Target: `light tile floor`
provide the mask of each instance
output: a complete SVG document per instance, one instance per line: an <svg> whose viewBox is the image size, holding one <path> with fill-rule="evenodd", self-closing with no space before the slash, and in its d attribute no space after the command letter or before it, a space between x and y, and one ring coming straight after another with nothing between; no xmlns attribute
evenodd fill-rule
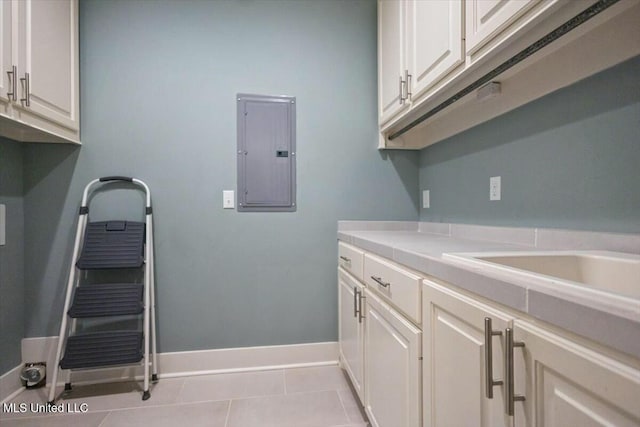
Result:
<svg viewBox="0 0 640 427"><path fill-rule="evenodd" d="M139 382L114 383L97 385L76 386L68 396L61 396L55 403L67 412L62 414L34 413L30 411L32 403L36 405L46 402L46 389L28 390L17 396L12 402L27 408L26 412L7 412L7 406L0 407L0 426L5 427L45 426L50 427L111 427L148 425L153 427L198 426L225 427L332 427L336 426L365 427L369 425L361 407L342 370L336 366L319 367L162 379L152 387L150 400L141 401L141 387Z"/></svg>

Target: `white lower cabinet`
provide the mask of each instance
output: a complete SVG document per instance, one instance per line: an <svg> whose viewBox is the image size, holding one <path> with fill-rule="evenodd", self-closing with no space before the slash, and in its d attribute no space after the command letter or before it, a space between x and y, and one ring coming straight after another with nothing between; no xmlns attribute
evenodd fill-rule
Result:
<svg viewBox="0 0 640 427"><path fill-rule="evenodd" d="M373 293L366 289L365 294L365 359L365 408L372 427L419 427L421 423L421 331Z"/></svg>
<svg viewBox="0 0 640 427"><path fill-rule="evenodd" d="M578 343L579 339L563 332L554 332L539 326L533 321L523 319L440 284L425 280L422 292L424 337L423 344L424 366L423 371L424 427L447 426L578 427L601 426L640 427L640 367L638 363L625 364L611 351L597 350ZM489 378L496 384L488 387ZM491 320L490 328L485 318Z"/></svg>
<svg viewBox="0 0 640 427"><path fill-rule="evenodd" d="M505 414L504 393L504 330L511 326L512 318L507 314L459 294L441 285L425 280L422 292L424 337L423 342L423 402L425 427L466 426L484 426L488 427L513 426L513 419ZM498 383L488 388L487 382L490 378ZM495 331L495 335L489 335L484 332Z"/></svg>
<svg viewBox="0 0 640 427"><path fill-rule="evenodd" d="M349 376L356 392L361 401L364 401L364 313L361 311L364 286L339 267L338 273L339 307L339 347L341 364Z"/></svg>
<svg viewBox="0 0 640 427"><path fill-rule="evenodd" d="M342 268L338 267L340 360L365 408L372 427L588 427L593 426L640 427L640 361L595 344L565 331L550 327L526 315L487 301L440 281L423 279L421 288L411 294L421 305L422 315L415 318L407 315L409 305L401 298L403 289L413 289L413 274L401 266L363 252L365 284ZM423 330L418 326L421 316Z"/></svg>
<svg viewBox="0 0 640 427"><path fill-rule="evenodd" d="M636 427L640 426L640 370L620 362L613 358L580 345L569 339L543 329L527 321L515 320L513 329L514 341L525 345L513 348L515 364L514 375L515 394L524 396L524 400L514 402L515 426L540 427L584 427L599 426Z"/></svg>

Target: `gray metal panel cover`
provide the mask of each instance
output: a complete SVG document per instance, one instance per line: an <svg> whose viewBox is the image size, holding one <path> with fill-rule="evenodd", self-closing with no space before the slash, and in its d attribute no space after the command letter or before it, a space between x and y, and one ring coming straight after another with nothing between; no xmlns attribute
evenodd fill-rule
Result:
<svg viewBox="0 0 640 427"><path fill-rule="evenodd" d="M295 211L295 98L282 96L268 96L238 94L238 104L238 211Z"/></svg>

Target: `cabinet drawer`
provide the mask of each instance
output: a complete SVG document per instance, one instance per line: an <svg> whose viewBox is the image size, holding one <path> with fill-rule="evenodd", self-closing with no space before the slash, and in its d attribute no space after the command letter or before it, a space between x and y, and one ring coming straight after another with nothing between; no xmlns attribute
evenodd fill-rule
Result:
<svg viewBox="0 0 640 427"><path fill-rule="evenodd" d="M341 266L360 280L363 281L363 265L364 253L360 250L350 245L340 242L338 244L338 253L339 257L338 260L339 266Z"/></svg>
<svg viewBox="0 0 640 427"><path fill-rule="evenodd" d="M421 324L421 298L420 294L421 278L414 274L391 262L368 254L366 254L364 260L364 280L369 289L376 291L381 296L399 309L417 324Z"/></svg>

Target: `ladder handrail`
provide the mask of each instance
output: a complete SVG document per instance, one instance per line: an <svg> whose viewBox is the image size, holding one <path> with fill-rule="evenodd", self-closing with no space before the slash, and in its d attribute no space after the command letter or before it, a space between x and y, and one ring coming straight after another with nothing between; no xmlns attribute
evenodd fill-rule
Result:
<svg viewBox="0 0 640 427"><path fill-rule="evenodd" d="M94 179L88 183L84 189L81 203L81 207L88 207L87 204L89 192L90 188L97 184L104 184L110 182L116 181L120 181L129 182L137 185L143 188L145 192L146 198L146 207L149 208L151 207L151 193L149 188L146 183L141 180L135 178L121 177L104 177L102 178Z"/></svg>

